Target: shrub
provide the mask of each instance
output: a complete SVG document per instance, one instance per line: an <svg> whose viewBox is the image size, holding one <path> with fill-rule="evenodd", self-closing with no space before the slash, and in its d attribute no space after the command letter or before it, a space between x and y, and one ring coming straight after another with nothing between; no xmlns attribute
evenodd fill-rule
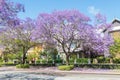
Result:
<svg viewBox="0 0 120 80"><path fill-rule="evenodd" d="M17 67L15 68L29 68L29 64L19 64L15 66Z"/></svg>
<svg viewBox="0 0 120 80"><path fill-rule="evenodd" d="M53 62L54 61L50 59L48 60L44 59L40 59L36 61L36 64L42 64L40 63L45 64L52 64Z"/></svg>
<svg viewBox="0 0 120 80"><path fill-rule="evenodd" d="M0 64L0 67L2 67L2 64Z"/></svg>
<svg viewBox="0 0 120 80"><path fill-rule="evenodd" d="M36 62L36 64L42 64L40 63L45 64L48 62L46 59L45 59L38 59Z"/></svg>
<svg viewBox="0 0 120 80"><path fill-rule="evenodd" d="M77 64L87 64L88 62L88 58L78 58L80 59L76 59L76 65ZM70 59L69 62L70 64L74 64L75 60L75 59Z"/></svg>
<svg viewBox="0 0 120 80"><path fill-rule="evenodd" d="M10 61L8 62L2 62L2 64L14 64L14 63Z"/></svg>
<svg viewBox="0 0 120 80"><path fill-rule="evenodd" d="M49 59L48 62L48 64L52 64L53 62L53 60Z"/></svg>
<svg viewBox="0 0 120 80"><path fill-rule="evenodd" d="M52 67L56 65L54 64L30 64L31 66L35 66L46 67Z"/></svg>
<svg viewBox="0 0 120 80"><path fill-rule="evenodd" d="M46 64L53 64L53 60L51 59L46 60L48 59L40 59L36 61L36 64L41 64L39 63ZM61 59L56 59L55 58L54 63L62 63L64 61Z"/></svg>
<svg viewBox="0 0 120 80"><path fill-rule="evenodd" d="M77 59L76 61L79 65L79 63L84 63L84 64L88 63L88 58L79 58L81 59Z"/></svg>
<svg viewBox="0 0 120 80"><path fill-rule="evenodd" d="M103 56L99 56L101 57L97 57L98 63L104 63L105 59Z"/></svg>
<svg viewBox="0 0 120 80"><path fill-rule="evenodd" d="M69 62L70 64L74 64L74 59L70 59Z"/></svg>
<svg viewBox="0 0 120 80"><path fill-rule="evenodd" d="M102 56L97 58L99 64L100 63L110 63L110 60L113 58L106 57L106 58Z"/></svg>
<svg viewBox="0 0 120 80"><path fill-rule="evenodd" d="M13 64L15 63L8 61L10 62L3 62L0 64L7 66L15 66L17 64Z"/></svg>
<svg viewBox="0 0 120 80"><path fill-rule="evenodd" d="M113 58L113 63L120 63L120 58Z"/></svg>
<svg viewBox="0 0 120 80"><path fill-rule="evenodd" d="M46 64L47 62L47 60L41 59L42 64Z"/></svg>
<svg viewBox="0 0 120 80"><path fill-rule="evenodd" d="M57 59L56 58L55 63L62 63L64 61L61 59Z"/></svg>
<svg viewBox="0 0 120 80"><path fill-rule="evenodd" d="M36 61L36 64L40 64L41 60L40 59Z"/></svg>
<svg viewBox="0 0 120 80"><path fill-rule="evenodd" d="M76 54L72 54L70 57L70 59L74 60L77 59L77 55Z"/></svg>
<svg viewBox="0 0 120 80"><path fill-rule="evenodd" d="M59 68L57 69L62 70L67 70L68 71L73 69L74 67L74 65L62 65L57 67Z"/></svg>
<svg viewBox="0 0 120 80"><path fill-rule="evenodd" d="M105 62L104 60L105 63L110 63L110 58L105 58Z"/></svg>
<svg viewBox="0 0 120 80"><path fill-rule="evenodd" d="M4 61L0 56L0 62L3 62Z"/></svg>

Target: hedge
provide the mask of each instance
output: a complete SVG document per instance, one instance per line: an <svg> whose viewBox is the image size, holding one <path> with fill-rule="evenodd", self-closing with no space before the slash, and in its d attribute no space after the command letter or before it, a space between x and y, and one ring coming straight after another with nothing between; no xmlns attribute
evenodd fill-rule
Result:
<svg viewBox="0 0 120 80"><path fill-rule="evenodd" d="M54 60L49 59L49 60L40 59L36 61L36 64L48 64L46 63L51 64L53 64L53 62L56 63L62 63L64 61L62 59L58 59Z"/></svg>
<svg viewBox="0 0 120 80"><path fill-rule="evenodd" d="M120 69L120 64L75 64L75 67L84 68L90 68L103 69Z"/></svg>
<svg viewBox="0 0 120 80"><path fill-rule="evenodd" d="M88 62L88 58L78 58L80 59L76 59L76 63L79 64L83 63L81 64L87 64ZM74 59L70 59L69 62L70 64L74 64L75 62L75 60Z"/></svg>
<svg viewBox="0 0 120 80"><path fill-rule="evenodd" d="M68 71L73 69L74 67L74 65L62 65L57 67L59 68L57 69L62 70L67 70Z"/></svg>
<svg viewBox="0 0 120 80"><path fill-rule="evenodd" d="M29 68L30 67L29 64L20 64L16 65L16 68Z"/></svg>
<svg viewBox="0 0 120 80"><path fill-rule="evenodd" d="M28 64L31 66L36 66L47 67L51 67L56 65L54 64L48 64L44 63L46 64Z"/></svg>

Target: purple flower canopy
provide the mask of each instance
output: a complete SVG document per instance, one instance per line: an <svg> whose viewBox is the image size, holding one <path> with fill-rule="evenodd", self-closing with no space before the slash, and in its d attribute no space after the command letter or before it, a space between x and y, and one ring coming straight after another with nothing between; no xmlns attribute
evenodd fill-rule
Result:
<svg viewBox="0 0 120 80"><path fill-rule="evenodd" d="M39 43L49 43L58 49L59 52L63 52L66 56L66 64L69 64L69 58L71 54L80 52L81 50L90 55L91 52L93 52L104 55L109 55L109 47L113 42L112 38L110 36L107 32L107 30L110 26L110 24L106 23L106 17L100 14L97 14L96 17L96 22L95 26L94 26L89 23L91 20L90 18L77 10L71 10L55 11L51 13L43 13L39 15L36 21L29 18L28 17L25 21L21 20L17 17L17 13L21 11L24 11L24 6L20 4L15 3L8 0L0 0L0 25L5 26L0 29L0 35L1 44L6 48L10 47L8 48L15 50L19 50L20 48L24 49L22 50L23 54L22 62L23 64L25 63L26 55L27 51L32 47Z"/></svg>
<svg viewBox="0 0 120 80"><path fill-rule="evenodd" d="M17 18L17 13L21 11L24 11L24 7L22 4L10 2L9 0L0 0L0 23L1 25L10 26L3 30L5 30L14 31L7 37L16 38L17 38L20 33L25 35L20 35L19 38L20 40L24 40L27 36L28 37L32 40L30 41L35 41L35 42L39 40L39 41L51 43L55 45L61 50L66 53L73 53L79 50L84 49L95 51L99 53L104 53L109 47L112 43L113 41L110 36L105 33L105 32L110 26L110 24L106 23L106 17L100 14L100 13L95 16L96 18L96 22L95 26L94 26L89 23L91 20L90 18L77 10L71 10L55 11L51 13L43 13L39 15L36 21L34 21L28 18L24 21L21 21L21 20ZM102 32L97 33L101 28ZM101 36L101 34L104 34L104 36ZM27 34L29 35L26 35Z"/></svg>
<svg viewBox="0 0 120 80"><path fill-rule="evenodd" d="M96 20L98 21L97 25L99 22L99 27L95 26L95 27L89 24L90 18L88 17L76 10L65 10L63 11L56 11L50 14L46 13L41 14L38 16L37 23L37 28L36 30L39 35L39 37L42 37L43 41L47 42L51 42L56 45L60 47L58 48L63 48L59 50L63 50L61 51L68 53L72 53L78 50L82 49L82 47L87 48L89 48L89 50L93 50L101 54L101 53L103 54L107 49L108 51L109 46L112 44L112 40L110 36L109 35L105 36L101 36L102 32L98 34L98 32L96 32L100 29L104 29L103 30L110 26L106 22L106 18L99 14L96 16ZM74 48L73 46L74 43Z"/></svg>
<svg viewBox="0 0 120 80"><path fill-rule="evenodd" d="M18 12L23 11L24 11L24 6L21 4L12 2L8 0L0 0L0 24L3 25L13 25L11 26L16 25L17 25L19 20L18 21L17 14Z"/></svg>

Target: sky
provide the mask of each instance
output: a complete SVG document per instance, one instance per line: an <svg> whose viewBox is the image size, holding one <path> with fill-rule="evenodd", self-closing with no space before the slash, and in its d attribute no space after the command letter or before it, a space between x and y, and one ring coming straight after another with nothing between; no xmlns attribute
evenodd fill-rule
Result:
<svg viewBox="0 0 120 80"><path fill-rule="evenodd" d="M100 13L106 16L107 17L107 21L110 22L114 19L116 19L114 18L120 19L120 0L11 0L11 1L20 3L24 4L25 8L25 12L23 12L25 13L21 12L17 15L22 19L26 19L24 18L29 17L33 19L36 19L39 14L42 13L50 13L56 10L67 10L65 9L70 10L75 9L80 11L82 13L88 16L93 20L94 20L94 18L95 14Z"/></svg>

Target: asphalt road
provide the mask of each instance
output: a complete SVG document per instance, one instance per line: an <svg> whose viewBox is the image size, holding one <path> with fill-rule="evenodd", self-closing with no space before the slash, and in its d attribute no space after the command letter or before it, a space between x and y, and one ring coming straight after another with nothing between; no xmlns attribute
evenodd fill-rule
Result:
<svg viewBox="0 0 120 80"><path fill-rule="evenodd" d="M120 75L115 75L109 74L111 75L99 74L80 74L76 75L72 74L74 75L71 75L67 76L69 75L62 77L58 77L54 80L120 80Z"/></svg>

